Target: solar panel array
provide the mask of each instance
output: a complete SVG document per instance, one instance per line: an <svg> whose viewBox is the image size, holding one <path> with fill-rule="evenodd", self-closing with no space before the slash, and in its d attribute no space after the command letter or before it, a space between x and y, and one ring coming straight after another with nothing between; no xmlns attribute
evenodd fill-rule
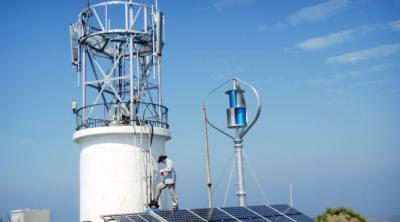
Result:
<svg viewBox="0 0 400 222"><path fill-rule="evenodd" d="M263 205L243 207L232 207L212 208L190 209L185 209L176 211L160 210L143 213L120 215L116 215L104 216L103 219L106 222L185 222L202 222L206 221L213 222L231 222L229 221L255 222L314 222L311 218L307 216L295 209L285 204L279 205Z"/></svg>

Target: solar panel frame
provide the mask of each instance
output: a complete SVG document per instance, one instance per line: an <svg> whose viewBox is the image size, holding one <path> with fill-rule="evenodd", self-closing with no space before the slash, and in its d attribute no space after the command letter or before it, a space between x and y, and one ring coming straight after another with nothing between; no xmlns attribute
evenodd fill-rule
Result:
<svg viewBox="0 0 400 222"><path fill-rule="evenodd" d="M302 214L298 211L294 211L285 213L280 211L281 210L285 210L285 211L291 207L287 205L259 205L255 206L251 206L247 207L254 211L273 222L299 222L290 217L290 216L294 214L288 214L291 213L298 213Z"/></svg>
<svg viewBox="0 0 400 222"><path fill-rule="evenodd" d="M155 213L167 221L184 222L189 221L197 222L201 222L205 221L203 220L197 215L192 213L192 212L185 209L181 210L175 211L157 211L153 212Z"/></svg>
<svg viewBox="0 0 400 222"><path fill-rule="evenodd" d="M205 208L191 209L184 209L176 211L161 210L153 211L149 211L145 213L128 214L122 215L108 215L102 217L104 221L109 222L166 222L184 222L186 221L201 222L207 221L212 222L232 222L234 221L249 222L314 222L311 218L286 204L280 204L278 205L262 205L242 207Z"/></svg>
<svg viewBox="0 0 400 222"><path fill-rule="evenodd" d="M244 207L247 209L258 215L266 221L272 222L272 221L260 214L247 207Z"/></svg>
<svg viewBox="0 0 400 222"><path fill-rule="evenodd" d="M133 214L129 214L115 215L110 215L102 217L104 221L108 221L125 222L158 222L160 221L153 217L148 213L137 213Z"/></svg>
<svg viewBox="0 0 400 222"><path fill-rule="evenodd" d="M116 219L120 222L133 222L127 218L127 215L121 215L119 216L113 217L113 219Z"/></svg>
<svg viewBox="0 0 400 222"><path fill-rule="evenodd" d="M301 214L302 213L292 207L288 205L284 204L280 204L278 205L265 205L273 208L274 208L274 209L279 211L287 215L299 214L299 213Z"/></svg>
<svg viewBox="0 0 400 222"><path fill-rule="evenodd" d="M228 214L241 221L253 221L256 219L262 219L262 221L266 221L266 220L248 209L244 207L222 207L224 208L219 208Z"/></svg>
<svg viewBox="0 0 400 222"><path fill-rule="evenodd" d="M253 206L250 206L246 207L256 212L264 217L269 218L273 217L280 214L278 214L278 213L264 205L257 205Z"/></svg>
<svg viewBox="0 0 400 222"><path fill-rule="evenodd" d="M229 215L222 211L217 208L200 208L198 209L192 209L191 211L205 220L210 222L223 221L237 221L237 219Z"/></svg>
<svg viewBox="0 0 400 222"><path fill-rule="evenodd" d="M293 220L286 217L282 215L280 215L273 217L272 220L274 222L293 222Z"/></svg>
<svg viewBox="0 0 400 222"><path fill-rule="evenodd" d="M140 215L130 215L125 217L131 222L146 222L148 221L140 217Z"/></svg>
<svg viewBox="0 0 400 222"><path fill-rule="evenodd" d="M207 222L207 220L206 220L195 213L191 210L190 209L186 209L189 211L193 214L195 215L203 221Z"/></svg>
<svg viewBox="0 0 400 222"><path fill-rule="evenodd" d="M294 220L304 222L314 222L314 220L306 215L301 213L300 214L292 215L291 216Z"/></svg>
<svg viewBox="0 0 400 222"><path fill-rule="evenodd" d="M145 214L141 214L140 217L146 221L149 222L158 222L158 220L151 216L151 215L147 213Z"/></svg>
<svg viewBox="0 0 400 222"><path fill-rule="evenodd" d="M294 222L298 222L292 218L283 212L282 212L275 208L277 207L280 208L283 206L284 208L288 208L284 211L290 210L288 209L292 208L287 205L274 205L274 207L273 207L269 205L264 205L278 213L282 216L286 218L287 219L281 219L282 222L287 222L285 221L289 222L293 221ZM285 220L288 219L289 219L289 221Z"/></svg>

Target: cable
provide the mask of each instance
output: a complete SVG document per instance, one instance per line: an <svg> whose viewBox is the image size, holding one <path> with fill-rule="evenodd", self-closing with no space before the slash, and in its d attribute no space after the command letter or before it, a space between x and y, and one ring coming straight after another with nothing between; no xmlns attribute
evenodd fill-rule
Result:
<svg viewBox="0 0 400 222"><path fill-rule="evenodd" d="M152 195L153 191L152 187L153 171L153 165L151 159L152 161L152 145L154 133L154 128L151 122L149 122L149 123L151 127L151 132L149 136L150 136L149 143L149 149L148 160L147 164L149 164L150 165L149 170L150 170L149 177L149 185L148 183L149 191L149 201L152 200Z"/></svg>
<svg viewBox="0 0 400 222"><path fill-rule="evenodd" d="M233 154L232 154L224 168L224 169L219 176L219 177L212 190L212 193L214 193L214 192L218 187L218 186L222 180L222 179L225 174L225 173L230 165L231 165L232 160L234 160L233 156L235 155Z"/></svg>
<svg viewBox="0 0 400 222"><path fill-rule="evenodd" d="M140 154L139 161L145 168L146 166L145 162L143 156L143 155L145 152L143 148L143 128L142 124L140 124L141 128L140 130L139 145ZM144 186L140 185L140 202L143 203L143 187ZM139 175L142 180L143 178L143 172L140 168L140 166L136 169L139 169ZM146 193L145 195L147 196Z"/></svg>
<svg viewBox="0 0 400 222"><path fill-rule="evenodd" d="M229 161L227 163L218 180L217 181L217 182L214 187L212 191L214 192L220 183L222 179L222 178L224 175L228 167L232 161L233 159L234 154L232 154Z"/></svg>
<svg viewBox="0 0 400 222"><path fill-rule="evenodd" d="M230 187L230 185L232 178L235 165L236 164L232 164L232 167L230 175L228 182L227 188L224 199L223 206L224 208L226 203L226 202ZM235 154L235 158L236 160L236 156Z"/></svg>
<svg viewBox="0 0 400 222"><path fill-rule="evenodd" d="M253 176L257 184L259 189L263 196L265 202L266 201L269 205L271 204L267 197L266 196L266 195L257 177L253 168L244 151L243 149L243 154L244 158L246 161Z"/></svg>

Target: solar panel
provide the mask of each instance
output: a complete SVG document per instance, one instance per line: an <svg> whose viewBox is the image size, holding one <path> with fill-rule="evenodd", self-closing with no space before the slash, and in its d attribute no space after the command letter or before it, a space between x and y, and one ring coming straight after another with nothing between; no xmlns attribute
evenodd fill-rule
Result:
<svg viewBox="0 0 400 222"><path fill-rule="evenodd" d="M242 207L205 208L195 209L190 210L186 209L175 211L170 211L164 210L133 214L104 216L103 218L105 222L154 222L158 221L177 222L184 222L188 221L195 222L207 221L212 222L231 222L235 221L250 222L313 222L311 218L303 214L297 210L287 205L282 204L280 205L265 205Z"/></svg>
<svg viewBox="0 0 400 222"><path fill-rule="evenodd" d="M149 222L158 222L158 220L157 220L150 215L148 214L141 214L140 217Z"/></svg>
<svg viewBox="0 0 400 222"><path fill-rule="evenodd" d="M300 214L301 214L300 212L293 208L288 205L284 204L279 204L281 205L273 205L269 206L287 215Z"/></svg>
<svg viewBox="0 0 400 222"><path fill-rule="evenodd" d="M118 216L117 218L119 222L132 222L130 220L125 217L127 216Z"/></svg>
<svg viewBox="0 0 400 222"><path fill-rule="evenodd" d="M193 212L203 218L204 220L212 222L225 221L237 221L236 219L230 216L216 208L205 208L201 209L196 209L190 210Z"/></svg>
<svg viewBox="0 0 400 222"><path fill-rule="evenodd" d="M145 222L148 220L145 220L138 215L134 215L132 216L128 216L126 217L130 219L126 221L129 222L127 221L131 222L133 221L136 222Z"/></svg>
<svg viewBox="0 0 400 222"><path fill-rule="evenodd" d="M124 215L112 216L112 217L115 221L122 222L157 222L159 221L149 215L145 213L139 213L141 214L128 215L130 214Z"/></svg>
<svg viewBox="0 0 400 222"><path fill-rule="evenodd" d="M268 218L273 217L277 215L279 215L280 214L276 212L272 209L267 207L268 206L262 205L258 205L260 206L248 206L248 208L261 215L264 217Z"/></svg>
<svg viewBox="0 0 400 222"><path fill-rule="evenodd" d="M294 222L293 220L286 217L282 215L277 215L279 216L275 216L271 218L268 218L273 222Z"/></svg>
<svg viewBox="0 0 400 222"><path fill-rule="evenodd" d="M296 214L298 215L289 216L292 218L297 221L302 222L313 222L315 221L311 218L303 214Z"/></svg>
<svg viewBox="0 0 400 222"><path fill-rule="evenodd" d="M163 218L168 221L183 222L190 221L197 222L201 222L205 221L201 219L197 216L189 211L185 209L186 210L170 211L156 211L154 212Z"/></svg>
<svg viewBox="0 0 400 222"><path fill-rule="evenodd" d="M266 220L249 210L243 207L227 207L225 208L221 208L222 210L236 218L240 220L241 221L263 221L265 222Z"/></svg>

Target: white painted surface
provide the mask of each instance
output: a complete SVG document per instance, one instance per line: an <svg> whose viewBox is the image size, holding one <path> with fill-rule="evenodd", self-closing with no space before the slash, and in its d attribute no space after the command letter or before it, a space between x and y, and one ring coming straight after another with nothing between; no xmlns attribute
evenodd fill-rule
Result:
<svg viewBox="0 0 400 222"><path fill-rule="evenodd" d="M48 210L35 210L25 209L23 210L15 210L10 212L10 216L11 222L50 222L50 211Z"/></svg>
<svg viewBox="0 0 400 222"><path fill-rule="evenodd" d="M102 127L79 130L73 134L74 141L81 145L80 164L80 221L103 222L100 216L104 215L143 212L145 209L145 205L149 202L149 198L147 194L145 170L151 168L146 159L147 152L149 151L150 127L146 126L110 126L106 127ZM170 131L160 128L154 128L153 143L152 141L151 152L152 156L151 161L154 178L152 183L153 189L159 180L157 159L159 155L165 153L165 142L170 139ZM161 198L160 202L161 206L165 206L165 198Z"/></svg>

